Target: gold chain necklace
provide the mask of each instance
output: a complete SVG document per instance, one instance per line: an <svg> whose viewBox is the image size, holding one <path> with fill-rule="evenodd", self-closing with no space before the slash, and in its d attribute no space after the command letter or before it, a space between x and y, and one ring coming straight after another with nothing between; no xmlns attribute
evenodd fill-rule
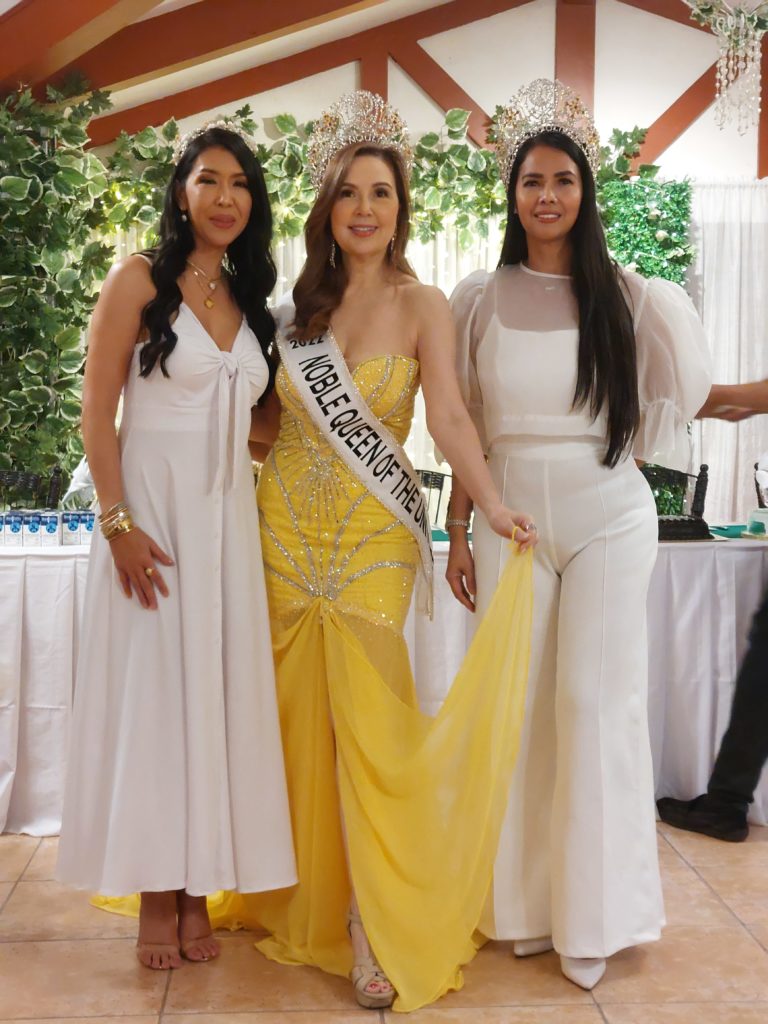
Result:
<svg viewBox="0 0 768 1024"><path fill-rule="evenodd" d="M204 296L204 306L209 309L213 308L215 304L212 295L209 293L215 291L222 277L221 273L217 278L211 278L204 270L188 259L187 264L192 268L193 274ZM205 285L201 279L205 279Z"/></svg>

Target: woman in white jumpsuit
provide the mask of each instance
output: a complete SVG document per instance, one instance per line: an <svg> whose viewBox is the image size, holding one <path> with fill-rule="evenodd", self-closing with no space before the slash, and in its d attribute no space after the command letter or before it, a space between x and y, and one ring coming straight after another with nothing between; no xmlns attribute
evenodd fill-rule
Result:
<svg viewBox="0 0 768 1024"><path fill-rule="evenodd" d="M597 212L591 163L597 162L596 134L580 100L558 83L536 82L520 97L506 109L497 133L500 163L508 186L509 220L500 265L494 273L477 272L460 283L451 299L459 332L459 375L503 502L526 508L536 521L541 541L535 551L533 631L525 726L483 927L489 938L514 939L517 956L556 948L566 977L590 989L604 974L606 957L623 948L658 938L664 921L655 832L654 793L647 720L646 593L656 554L657 522L652 495L632 456L687 470L687 423L706 399L711 381L704 332L691 302L679 286L617 270L608 255ZM450 518L451 551L447 575L457 599L484 612L510 550L477 514L474 526L472 559L465 530L472 507L459 481L454 481ZM583 116L574 120L574 100Z"/></svg>

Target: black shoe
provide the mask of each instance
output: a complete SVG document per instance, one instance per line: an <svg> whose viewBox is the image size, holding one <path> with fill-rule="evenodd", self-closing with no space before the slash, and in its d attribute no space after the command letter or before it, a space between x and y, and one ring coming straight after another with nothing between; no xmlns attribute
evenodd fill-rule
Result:
<svg viewBox="0 0 768 1024"><path fill-rule="evenodd" d="M692 800L686 801L670 798L661 798L656 802L661 821L678 828L699 833L718 839L730 842L742 842L747 838L749 830L745 813L738 809L715 802L706 793Z"/></svg>

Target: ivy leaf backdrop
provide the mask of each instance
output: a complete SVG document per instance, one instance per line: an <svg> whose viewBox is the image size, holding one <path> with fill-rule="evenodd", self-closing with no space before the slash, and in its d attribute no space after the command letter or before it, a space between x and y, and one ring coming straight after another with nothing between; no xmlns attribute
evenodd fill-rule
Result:
<svg viewBox="0 0 768 1024"><path fill-rule="evenodd" d="M58 463L69 473L80 459L79 417L85 328L100 284L114 255L114 234L136 229L142 246L153 243L179 128L175 121L118 138L111 154L103 161L86 150L88 121L110 107L108 95L97 92L69 102L66 93L49 90L47 105L38 103L27 91L11 94L0 105L0 298L4 329L0 338L0 467L45 472ZM630 180L632 162L646 133L637 127L630 132L615 131L603 151L597 189L609 246L618 261L646 275L663 276L681 284L694 254L688 242L691 188L687 182L660 183L654 166L640 166L638 179ZM469 143L466 134L468 111L449 110L443 128L414 140L414 164L411 182L414 238L426 243L450 226L462 250L470 250L478 236L488 238L489 223L503 217L507 203L492 154ZM300 236L314 197L306 169L306 147L312 124L300 124L288 113L264 122L272 141L257 148L273 209L276 239ZM246 104L232 115L233 123L252 134L256 128L252 109ZM83 95L83 83L71 84L68 95Z"/></svg>
<svg viewBox="0 0 768 1024"><path fill-rule="evenodd" d="M92 117L110 107L105 93L95 93L69 106L63 93L48 90L49 105L39 104L28 91L16 92L0 103L0 306L3 328L0 337L0 470L14 465L38 472L59 463L70 469L81 457L82 447L79 435L81 368L84 357L81 338L92 308L94 288L105 275L112 259L112 247L94 237L102 223L100 199L109 186L103 163L83 148L88 142L86 128Z"/></svg>

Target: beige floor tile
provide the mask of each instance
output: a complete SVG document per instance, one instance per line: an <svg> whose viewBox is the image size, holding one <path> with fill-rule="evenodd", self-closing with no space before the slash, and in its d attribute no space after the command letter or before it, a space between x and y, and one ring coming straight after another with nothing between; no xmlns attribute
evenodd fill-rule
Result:
<svg viewBox="0 0 768 1024"><path fill-rule="evenodd" d="M718 863L702 865L696 868L701 876L736 915L746 924L768 924L768 862L764 867L758 864Z"/></svg>
<svg viewBox="0 0 768 1024"><path fill-rule="evenodd" d="M10 893L13 889L15 883L11 882L0 882L0 913ZM0 938L5 938L3 922L3 918L0 918Z"/></svg>
<svg viewBox="0 0 768 1024"><path fill-rule="evenodd" d="M768 871L768 827L751 827L748 840L742 843L732 843L662 825L661 829L664 837L689 863L695 866L719 864L761 865Z"/></svg>
<svg viewBox="0 0 768 1024"><path fill-rule="evenodd" d="M710 1004L694 1003L671 1005L649 1005L645 1004L603 1007L607 1024L765 1024L768 1019L768 1003L727 1003Z"/></svg>
<svg viewBox="0 0 768 1024"><path fill-rule="evenodd" d="M25 881L46 881L55 879L55 868L58 849L58 837L46 837L41 840L39 845L25 871L23 877Z"/></svg>
<svg viewBox="0 0 768 1024"><path fill-rule="evenodd" d="M0 882L15 882L23 872L40 842L39 838L21 835L3 834L0 837Z"/></svg>
<svg viewBox="0 0 768 1024"><path fill-rule="evenodd" d="M590 996L566 980L561 973L558 956L554 952L526 958L515 958L512 953L512 944L507 942L493 942L485 946L465 969L465 986L461 991L448 993L440 1002L440 1007L446 1009L464 1007L503 1007L545 1004L583 1004L592 1002Z"/></svg>
<svg viewBox="0 0 768 1024"><path fill-rule="evenodd" d="M356 1010L350 982L345 979L329 976L314 968L284 966L268 960L255 949L252 936L237 935L227 939L221 957L210 963L196 965L186 964L184 968L173 972L165 1008L165 1013L217 1013L250 1011L325 1010Z"/></svg>
<svg viewBox="0 0 768 1024"><path fill-rule="evenodd" d="M754 924L748 926L748 929L756 940L760 943L762 947L768 951L768 924ZM768 1017L765 1018L768 1022Z"/></svg>
<svg viewBox="0 0 768 1024"><path fill-rule="evenodd" d="M577 1006L495 1007L485 1008L481 1007L444 1009L441 1004L408 1014L408 1024L602 1024L601 1012L594 1006ZM396 1024L403 1019L403 1015L387 1012L385 1016L387 1024Z"/></svg>
<svg viewBox="0 0 768 1024"><path fill-rule="evenodd" d="M677 873L681 872L686 873L692 870L690 866L678 852L663 838L659 836L659 845L658 850L659 862L662 874Z"/></svg>
<svg viewBox="0 0 768 1024"><path fill-rule="evenodd" d="M0 946L0 1019L93 1017L158 1014L168 979L164 972L154 972L142 967L135 956L133 940L126 939L5 943Z"/></svg>
<svg viewBox="0 0 768 1024"><path fill-rule="evenodd" d="M592 992L600 1005L616 1003L717 1002L739 1002L768 1001L768 955L747 931L732 928L671 927L665 930L661 941L623 951L610 958L605 978Z"/></svg>
<svg viewBox="0 0 768 1024"><path fill-rule="evenodd" d="M54 881L32 882L22 880L17 884L0 917L0 927L4 938L12 940L81 939L135 937L138 929L136 920L99 910L90 905L88 894L68 887Z"/></svg>
<svg viewBox="0 0 768 1024"><path fill-rule="evenodd" d="M287 1011L227 1014L173 1014L163 1013L163 1021L167 1024L378 1024L379 1015L363 1009L352 1010ZM122 1024L133 1024L132 1020ZM402 1015L396 1015L403 1021Z"/></svg>
<svg viewBox="0 0 768 1024"><path fill-rule="evenodd" d="M688 865L673 869L662 867L662 877L665 909L668 926L716 926L741 928L741 923L734 913Z"/></svg>
<svg viewBox="0 0 768 1024"><path fill-rule="evenodd" d="M125 1016L103 1017L34 1018L34 1024L158 1024L159 1018L158 1014L150 1015L133 1015L127 1020ZM0 1019L0 1024L9 1024L9 1019ZM23 1019L18 1019L13 1024L23 1024Z"/></svg>

